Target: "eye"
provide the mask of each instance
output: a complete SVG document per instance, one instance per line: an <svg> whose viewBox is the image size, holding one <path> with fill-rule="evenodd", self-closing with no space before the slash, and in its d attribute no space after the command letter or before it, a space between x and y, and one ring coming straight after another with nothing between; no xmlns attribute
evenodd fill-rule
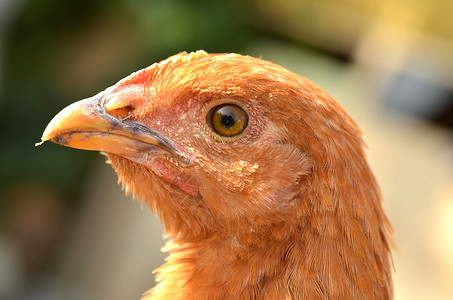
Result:
<svg viewBox="0 0 453 300"><path fill-rule="evenodd" d="M238 135L244 131L247 126L248 122L248 116L246 112L239 106L234 104L222 104L211 109L207 115L207 122L214 131L221 136L228 137L233 137Z"/></svg>

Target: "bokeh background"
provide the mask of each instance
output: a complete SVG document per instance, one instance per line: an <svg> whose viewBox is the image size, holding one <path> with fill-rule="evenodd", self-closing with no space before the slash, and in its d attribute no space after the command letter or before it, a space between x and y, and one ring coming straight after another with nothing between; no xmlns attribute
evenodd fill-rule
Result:
<svg viewBox="0 0 453 300"><path fill-rule="evenodd" d="M61 109L72 102L93 95L133 72L181 51L237 52L263 58L280 64L320 84L346 108L363 129L370 162L380 183L385 199L384 206L396 232L398 247L395 255L395 299L453 299L453 17L453 3L448 0L364 0L253 0L211 1L104 0L90 1L68 0L0 0L0 299L36 300L73 299L139 299L141 294L154 285L152 270L163 262L163 230L155 216L121 191L114 173L99 153L65 148L49 143L35 148L47 123Z"/></svg>

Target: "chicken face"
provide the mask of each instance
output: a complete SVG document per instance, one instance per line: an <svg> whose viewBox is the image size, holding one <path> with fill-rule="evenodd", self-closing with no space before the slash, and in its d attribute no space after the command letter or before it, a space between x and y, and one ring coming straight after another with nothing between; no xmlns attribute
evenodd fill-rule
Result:
<svg viewBox="0 0 453 300"><path fill-rule="evenodd" d="M267 82L268 70L244 65L240 55L218 56L211 57L203 52L198 52L192 56L180 55L133 74L112 87L91 98L77 102L60 112L49 124L43 136L43 141L48 140L70 147L106 152L126 187L138 197L144 199L166 219L170 217L169 224L178 224L176 231L184 231L181 227L189 227L199 235L201 231L220 230L226 226L246 231L257 230L261 221L270 224L284 221L287 208L300 192L299 182L302 177L309 173L310 163L303 151L289 141L284 124L275 119L282 113L275 113L271 109L263 109L263 103L278 102L281 91ZM246 80L250 73L258 75L257 79ZM225 63L227 57L231 66L226 68ZM243 74L236 74L237 67L241 69ZM194 222L202 215L204 220ZM184 220L192 220L184 226ZM173 211L167 213L169 206Z"/></svg>

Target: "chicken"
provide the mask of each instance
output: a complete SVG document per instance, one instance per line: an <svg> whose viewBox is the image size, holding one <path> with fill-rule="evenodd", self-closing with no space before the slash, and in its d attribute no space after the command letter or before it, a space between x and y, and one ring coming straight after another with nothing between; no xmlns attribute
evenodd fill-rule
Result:
<svg viewBox="0 0 453 300"><path fill-rule="evenodd" d="M147 292L143 299L392 299L391 258L391 227L382 209L380 191L365 158L360 130L343 108L324 91L309 80L270 62L236 54L208 54L202 50L192 53L181 53L130 75L97 95L77 102L67 107L54 117L45 130L41 143L49 140L68 147L102 151L115 170L126 192L142 200L159 215L171 240L165 248L170 254L165 265L158 269L157 286Z"/></svg>

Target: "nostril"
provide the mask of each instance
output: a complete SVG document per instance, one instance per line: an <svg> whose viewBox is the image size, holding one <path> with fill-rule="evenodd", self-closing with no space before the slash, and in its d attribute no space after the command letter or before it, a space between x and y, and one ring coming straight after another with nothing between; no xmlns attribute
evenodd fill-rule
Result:
<svg viewBox="0 0 453 300"><path fill-rule="evenodd" d="M114 116L124 118L129 116L134 109L133 108L131 105L126 105L126 106L118 108L111 110L107 110L109 114Z"/></svg>
<svg viewBox="0 0 453 300"><path fill-rule="evenodd" d="M126 97L112 97L107 99L104 103L104 107L108 114L109 114L118 118L123 118L121 119L127 118L130 116L134 109L131 99L130 99Z"/></svg>

